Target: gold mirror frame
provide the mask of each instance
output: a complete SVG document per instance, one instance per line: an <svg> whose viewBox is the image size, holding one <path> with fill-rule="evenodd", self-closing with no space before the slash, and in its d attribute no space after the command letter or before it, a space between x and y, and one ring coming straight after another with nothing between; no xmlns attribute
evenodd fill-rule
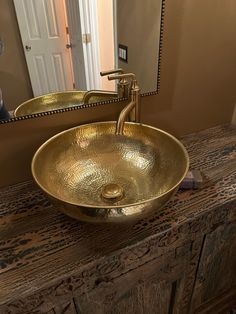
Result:
<svg viewBox="0 0 236 314"><path fill-rule="evenodd" d="M4 124L9 123L25 120L33 118L41 117L65 112L77 110L91 108L108 104L115 103L127 100L126 98L117 98L119 99L114 99L88 104L84 104L72 107L43 112L34 114L16 117L6 120L0 121L0 124ZM163 43L164 25L165 3L166 0L162 0L161 10L160 29L159 50L157 66L157 87L156 91L144 93L141 94L141 97L143 97L155 95L159 94L160 88L160 81L161 67L162 49Z"/></svg>

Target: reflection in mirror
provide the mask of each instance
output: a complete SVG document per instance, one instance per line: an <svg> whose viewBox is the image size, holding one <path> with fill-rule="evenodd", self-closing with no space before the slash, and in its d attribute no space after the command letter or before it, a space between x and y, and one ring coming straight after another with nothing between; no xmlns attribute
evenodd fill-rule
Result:
<svg viewBox="0 0 236 314"><path fill-rule="evenodd" d="M142 93L146 93L154 91L157 89L157 78L160 37L161 15L161 1L149 0L142 1L138 0L126 1L128 0L117 0L116 11L117 21L117 25L116 29L118 50L119 55L118 62L118 66L122 68L127 72L135 73L138 82L141 89ZM124 59L122 55L126 55Z"/></svg>
<svg viewBox="0 0 236 314"><path fill-rule="evenodd" d="M20 33L34 98L16 107L12 116L21 116L58 109L63 109L85 103L95 103L106 100L128 96L124 93L120 93L120 86L113 81L109 81L106 75L101 76L99 72L120 68L126 73L131 72L136 74L142 93L156 92L157 88L158 58L160 42L160 32L162 5L162 0L148 0L144 1L136 0L127 1L123 0L58 0L54 1L44 0L14 0L14 4ZM90 90L95 90L95 92L85 94Z"/></svg>
<svg viewBox="0 0 236 314"><path fill-rule="evenodd" d="M95 103L116 98L118 93L110 91L105 92L103 91L87 91L65 91L61 92L52 93L36 97L29 100L19 105L14 111L14 117L16 117L35 114L38 113L56 110L60 109L64 109L90 103Z"/></svg>

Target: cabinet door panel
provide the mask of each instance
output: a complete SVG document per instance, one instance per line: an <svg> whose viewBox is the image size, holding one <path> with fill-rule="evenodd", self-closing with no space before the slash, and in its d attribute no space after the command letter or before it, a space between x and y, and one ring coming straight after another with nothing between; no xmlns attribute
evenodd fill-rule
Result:
<svg viewBox="0 0 236 314"><path fill-rule="evenodd" d="M168 253L159 257L141 266L115 278L110 278L109 276L103 277L97 279L97 286L87 294L79 295L75 298L75 302L81 313L92 314L188 314L194 281L199 259L202 240L202 238L195 241L186 241L182 246L177 246Z"/></svg>
<svg viewBox="0 0 236 314"><path fill-rule="evenodd" d="M155 261L148 264L142 267L116 279L102 278L98 279L96 289L88 294L75 297L77 306L80 310L80 313L87 314L147 314L151 313L160 314L168 314L169 306L172 293L172 281L170 277L175 276L175 272L166 274L167 280L163 279L160 275L160 265ZM174 256L168 255L170 259Z"/></svg>
<svg viewBox="0 0 236 314"><path fill-rule="evenodd" d="M168 313L168 311L171 295L171 284L165 281L159 282L155 280L149 282L140 282L137 286L121 297L111 310L110 313L113 314L125 314L123 313L132 314L147 314L158 313L156 314Z"/></svg>
<svg viewBox="0 0 236 314"><path fill-rule="evenodd" d="M191 305L192 312L197 312L203 311L205 303L207 308L216 301L218 304L218 308L220 309L222 303L229 302L227 295L232 295L230 299L236 299L236 294L234 297L234 293L236 285L236 222L226 225L220 226L206 236L204 243L196 279ZM218 301L222 300L221 303Z"/></svg>

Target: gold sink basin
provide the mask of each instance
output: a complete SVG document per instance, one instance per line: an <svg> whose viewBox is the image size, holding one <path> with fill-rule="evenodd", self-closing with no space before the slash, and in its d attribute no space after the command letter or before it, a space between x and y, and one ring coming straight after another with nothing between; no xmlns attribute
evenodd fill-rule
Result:
<svg viewBox="0 0 236 314"><path fill-rule="evenodd" d="M33 98L25 102L20 105L15 109L14 114L15 117L34 114L49 111L60 109L62 109L70 107L77 106L83 103L82 101L86 91L68 91L66 92L60 92L43 95L35 98Z"/></svg>
<svg viewBox="0 0 236 314"><path fill-rule="evenodd" d="M124 135L115 135L116 122L100 122L80 126L70 129L56 135L44 143L35 154L32 161L32 174L39 187L46 192L57 209L74 218L89 222L125 222L129 220L138 219L148 215L152 212L156 211L166 203L177 189L187 172L189 163L188 155L182 144L171 135L163 131L147 125L128 122L124 124Z"/></svg>
<svg viewBox="0 0 236 314"><path fill-rule="evenodd" d="M23 103L16 108L14 112L14 116L16 117L34 114L49 111L77 106L83 104L83 100L84 96L88 91L67 91L65 92L60 92L43 95L29 100ZM91 95L89 99L89 103L95 103L104 100L110 99L116 97L112 94L96 95Z"/></svg>

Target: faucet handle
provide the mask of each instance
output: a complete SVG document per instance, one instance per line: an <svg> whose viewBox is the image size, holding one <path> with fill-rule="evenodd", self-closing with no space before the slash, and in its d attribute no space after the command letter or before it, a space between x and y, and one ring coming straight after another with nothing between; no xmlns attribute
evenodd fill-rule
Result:
<svg viewBox="0 0 236 314"><path fill-rule="evenodd" d="M132 80L131 81L131 82L130 86L131 90L137 89L135 90L139 89L138 84L136 79L136 75L132 73L126 73L124 74L120 74L109 76L108 75L108 80L114 80L119 79L120 81L124 81L128 83L128 79Z"/></svg>
<svg viewBox="0 0 236 314"><path fill-rule="evenodd" d="M122 68L117 68L119 69L115 69L106 71L101 71L100 74L102 76L106 76L112 74L118 73L122 73L123 75L124 71Z"/></svg>
<svg viewBox="0 0 236 314"><path fill-rule="evenodd" d="M128 78L132 79L132 81L136 80L136 78L135 74L131 73L127 73L123 74L119 74L110 76L109 74L108 79L109 80L124 79Z"/></svg>
<svg viewBox="0 0 236 314"><path fill-rule="evenodd" d="M130 84L126 77L122 68L117 69L108 71L100 72L100 75L103 76L108 75L108 80L112 80L119 79L119 81L117 84L118 97L121 98L128 98L130 90ZM115 74L117 75L110 76L110 74Z"/></svg>

